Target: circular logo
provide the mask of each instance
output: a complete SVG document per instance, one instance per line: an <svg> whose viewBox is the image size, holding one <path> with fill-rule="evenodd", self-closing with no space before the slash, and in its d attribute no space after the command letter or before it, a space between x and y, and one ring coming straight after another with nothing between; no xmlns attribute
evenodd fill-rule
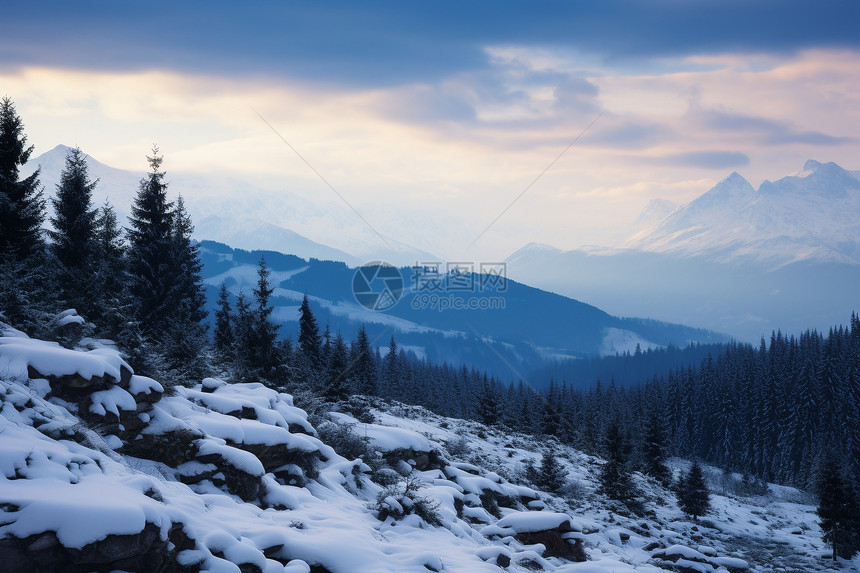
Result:
<svg viewBox="0 0 860 573"><path fill-rule="evenodd" d="M352 289L355 300L364 307L376 311L385 311L395 306L402 296L404 281L398 268L385 262L373 261L357 268L353 278Z"/></svg>

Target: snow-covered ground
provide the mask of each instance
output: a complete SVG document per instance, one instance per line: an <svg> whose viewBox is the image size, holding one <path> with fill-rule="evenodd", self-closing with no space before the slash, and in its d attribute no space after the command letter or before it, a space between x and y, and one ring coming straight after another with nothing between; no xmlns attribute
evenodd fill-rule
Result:
<svg viewBox="0 0 860 573"><path fill-rule="evenodd" d="M636 481L646 494L644 517L619 514L595 490L601 460L543 439L508 433L473 422L443 418L419 408L355 397L339 411L310 417L290 397L259 384L228 384L210 377L196 386L165 392L161 383L138 375L110 347L92 340L76 351L27 338L7 328L0 340L0 544L4 571L52 570L60 564L77 564L81 570L158 571L181 565L191 571L330 572L334 573L528 571L595 573L633 571L827 571L831 567L808 495L790 488L773 487L767 497L744 498L713 494L713 511L697 523L683 516L669 491L637 474ZM552 444L567 473L568 485L562 497L538 491L525 482L525 468ZM711 477L716 484L723 476L714 470ZM676 472L686 464L676 459Z"/></svg>

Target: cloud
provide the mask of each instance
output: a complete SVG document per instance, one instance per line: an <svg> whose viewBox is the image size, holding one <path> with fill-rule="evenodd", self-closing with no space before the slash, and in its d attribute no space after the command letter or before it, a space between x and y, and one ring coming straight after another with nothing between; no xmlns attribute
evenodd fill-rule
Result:
<svg viewBox="0 0 860 573"><path fill-rule="evenodd" d="M507 44L573 50L613 63L684 57L695 54L768 52L785 54L813 48L860 48L856 25L860 18L860 4L853 0L824 0L812 8L803 0L728 1L722 0L640 2L620 0L589 3L554 0L534 3L488 0L469 2L446 0L430 3L354 2L182 2L150 1L145 8L133 3L55 2L19 3L5 7L0 29L0 61L7 66L33 65L109 70L169 69L206 74L241 74L301 78L335 85L386 86L437 80L460 72L486 69L491 65L485 46Z"/></svg>
<svg viewBox="0 0 860 573"><path fill-rule="evenodd" d="M766 118L713 110L694 110L691 114L698 123L708 129L754 135L761 142L768 145L778 145L801 144L817 146L831 146L854 142L856 138L829 135L818 131L804 131L793 128L789 122L778 121Z"/></svg>
<svg viewBox="0 0 860 573"><path fill-rule="evenodd" d="M713 169L724 170L749 165L750 161L749 157L745 153L734 151L718 151L699 151L675 154L656 158L653 160L659 164L673 166L691 167L705 169Z"/></svg>

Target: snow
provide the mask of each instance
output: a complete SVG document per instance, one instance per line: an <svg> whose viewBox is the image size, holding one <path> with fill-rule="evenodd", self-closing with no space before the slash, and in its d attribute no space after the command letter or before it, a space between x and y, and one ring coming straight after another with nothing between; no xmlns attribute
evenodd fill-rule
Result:
<svg viewBox="0 0 860 573"><path fill-rule="evenodd" d="M131 371L131 367L122 359L117 351L104 348L83 352L63 348L58 343L4 336L0 338L0 373L11 379L22 379L27 377L27 369L29 365L44 376L63 376L77 374L88 381L95 376L102 377L108 375L119 381L121 367Z"/></svg>
<svg viewBox="0 0 860 573"><path fill-rule="evenodd" d="M130 380L129 385L129 392L134 395L139 395L143 394L148 395L154 392L159 394L164 392L164 388L161 384L154 380L145 376L133 375Z"/></svg>
<svg viewBox="0 0 860 573"><path fill-rule="evenodd" d="M89 409L93 413L104 416L107 411L119 417L119 410L136 411L137 405L133 396L119 386L115 386L107 390L92 393L92 403Z"/></svg>
<svg viewBox="0 0 860 573"><path fill-rule="evenodd" d="M226 445L223 440L219 441L215 439L201 439L195 441L199 454L203 456L212 455L216 455L225 460L228 464L253 476L261 476L265 473L263 465L255 455L237 448Z"/></svg>
<svg viewBox="0 0 860 573"><path fill-rule="evenodd" d="M420 452L428 452L432 450L428 439L415 431L389 426L383 426L378 424L362 423L349 415L330 411L329 416L334 422L351 425L355 434L368 439L374 448L381 452L389 452L402 449Z"/></svg>
<svg viewBox="0 0 860 573"><path fill-rule="evenodd" d="M636 475L637 484L648 493L650 516L633 519L611 512L596 492L598 460L555 443L567 476L582 489L574 503L519 483L526 461L538 459L547 441L465 421L442 418L416 407L402 406L371 410L377 422L363 425L347 414L330 412L331 421L348 425L378 450L440 451L439 467L422 471L406 468L418 485L413 497L392 493L373 481L369 464L345 459L319 440L305 412L295 406L292 397L259 384L229 384L212 379L164 398L158 381L134 375L127 390L117 385L89 395L94 409L107 413L135 408L133 396L158 393L142 435L152 438L177 429L192 431L194 456L175 467L124 453L124 441L112 433L101 439L59 400L45 400L44 383L1 372L0 379L0 503L3 507L0 538L55 531L63 546L80 548L115 535L134 535L152 523L164 540L172 527L180 526L193 545L175 556L180 563L210 571L239 571L241 564L268 572L308 573L315 564L335 573L499 572L496 559L501 555L512 559L508 572L526 571L535 564L557 573L658 572L661 555L692 571L793 569L829 571L813 508L796 489L775 487L768 498L734 498L713 492L713 511L697 524L686 519L665 489ZM301 485L287 485L278 473L269 473L252 449L275 444L315 455L314 470ZM112 355L59 349L54 345L19 337L5 337L0 345L6 363L17 364L46 349L57 361L56 372L96 358L110 362ZM516 534L570 527L564 538L582 540L590 561L574 564L548 555L543 545L522 545ZM408 511L421 497L437 505L442 526L432 526L416 515L379 522L373 509L380 493L385 504ZM235 469L259 483L258 499L242 500L224 481ZM459 439L469 445L454 456L444 446ZM492 508L482 501L493 491L500 507ZM686 461L670 460L674 471L686 468ZM76 440L64 439L67 431L75 432ZM656 541L658 550L643 549ZM802 522L802 534L793 533Z"/></svg>

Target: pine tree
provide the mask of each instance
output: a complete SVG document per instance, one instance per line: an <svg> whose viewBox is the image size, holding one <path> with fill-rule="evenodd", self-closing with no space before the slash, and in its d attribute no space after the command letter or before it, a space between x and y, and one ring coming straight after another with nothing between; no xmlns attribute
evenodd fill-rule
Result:
<svg viewBox="0 0 860 573"><path fill-rule="evenodd" d="M661 483L666 484L671 480L671 473L669 469L665 464L666 457L665 452L666 440L663 420L658 411L654 409L649 416L645 430L645 436L643 448L644 466L644 473L653 477Z"/></svg>
<svg viewBox="0 0 860 573"><path fill-rule="evenodd" d="M171 306L172 272L172 232L173 228L172 203L167 200L167 185L164 180L166 174L160 170L163 159L158 153L158 148L153 146L152 155L147 157L151 171L140 182L139 190L132 208L128 233L129 244L127 262L128 288L136 304L135 315L146 338L156 338L173 310Z"/></svg>
<svg viewBox="0 0 860 573"><path fill-rule="evenodd" d="M551 379L548 394L543 399L543 406L541 420L541 431L544 435L551 436L558 436L560 433L561 419L561 413L559 409L559 403L556 389L553 381Z"/></svg>
<svg viewBox="0 0 860 573"><path fill-rule="evenodd" d="M361 394L371 395L377 393L377 371L375 361L375 354L371 346L364 324L359 329L357 337L351 347L351 362L354 366L354 380L357 392Z"/></svg>
<svg viewBox="0 0 860 573"><path fill-rule="evenodd" d="M680 508L689 515L693 516L695 521L700 516L706 514L710 507L710 501L709 492L705 483L703 470L701 466L698 462L694 462L691 467L686 477L681 480L678 489L678 503Z"/></svg>
<svg viewBox="0 0 860 573"><path fill-rule="evenodd" d="M824 541L832 547L834 560L838 557L849 559L860 550L860 501L857 497L857 492L850 481L845 479L843 469L833 455L828 455L823 464L817 485L819 500L817 511L819 517Z"/></svg>
<svg viewBox="0 0 860 573"><path fill-rule="evenodd" d="M552 448L547 448L542 455L541 465L537 472L536 486L546 491L557 494L561 492L566 482L564 471L557 459L557 452Z"/></svg>
<svg viewBox="0 0 860 573"><path fill-rule="evenodd" d="M96 321L108 337L117 340L124 340L122 333L131 319L133 311L130 299L126 294L123 278L124 260L124 247L122 239L122 232L118 225L117 217L114 209L107 201L98 209L94 223L94 243L93 250L95 273L91 295L93 300L91 307L92 319Z"/></svg>
<svg viewBox="0 0 860 573"><path fill-rule="evenodd" d="M323 395L328 398L335 400L345 398L349 393L350 379L350 361L349 352L346 344L339 330L338 331L331 346L326 373L326 381L323 391Z"/></svg>
<svg viewBox="0 0 860 573"><path fill-rule="evenodd" d="M608 428L604 443L606 454L606 460L599 475L599 492L614 500L622 502L632 510L637 512L641 509L637 500L639 493L626 466L628 446L623 439L618 421L613 421Z"/></svg>
<svg viewBox="0 0 860 573"><path fill-rule="evenodd" d="M301 350L307 358L314 373L320 373L322 370L321 349L321 343L318 326L314 314L310 308L307 295L305 295L299 309L300 313L299 324L300 331L298 340Z"/></svg>
<svg viewBox="0 0 860 573"><path fill-rule="evenodd" d="M193 226L190 217L185 209L183 198L179 196L174 210L171 214L171 221L169 275L170 287L169 294L168 323L163 327L167 332L165 351L170 369L178 371L186 376L197 376L203 373L203 350L207 346L206 325L202 322L208 315L205 307L206 297L202 277L202 266L198 245L192 241Z"/></svg>
<svg viewBox="0 0 860 573"><path fill-rule="evenodd" d="M0 102L0 254L9 261L22 262L43 249L44 242L41 230L45 206L39 182L40 168L24 179L19 178L19 168L26 164L34 148L26 145L27 140L22 122L11 99L5 96Z"/></svg>
<svg viewBox="0 0 860 573"><path fill-rule="evenodd" d="M35 333L45 318L44 311L50 307L53 294L50 269L44 264L45 246L41 227L44 217L45 203L43 199L39 182L39 168L29 177L20 180L19 168L26 164L33 150L32 146L26 146L27 139L23 131L23 123L10 99L6 97L0 100L0 314L4 319L15 323L17 327Z"/></svg>
<svg viewBox="0 0 860 573"><path fill-rule="evenodd" d="M78 309L80 313L89 316L95 277L94 258L97 210L92 207L92 192L98 182L89 180L86 158L79 148L68 151L55 198L51 199L55 215L50 220L53 227L48 233L52 240L50 250L59 264L59 286L66 305Z"/></svg>
<svg viewBox="0 0 860 573"><path fill-rule="evenodd" d="M235 313L232 317L235 341L234 352L234 369L238 379L245 379L250 375L254 365L254 353L256 345L256 331L254 323L254 315L251 311L250 305L244 292L240 291L236 298Z"/></svg>
<svg viewBox="0 0 860 573"><path fill-rule="evenodd" d="M264 377L270 378L280 361L277 343L278 326L271 319L274 308L270 300L275 288L270 286L269 279L271 272L268 268L264 256L260 257L258 269L258 280L257 285L253 292L257 307L254 313L255 346L254 355L256 359L256 367Z"/></svg>
<svg viewBox="0 0 860 573"><path fill-rule="evenodd" d="M215 352L219 360L223 362L230 361L234 355L234 345L235 341L232 317L232 309L229 300L229 293L226 284L223 280L219 289L219 295L215 312L215 326L213 340L213 344Z"/></svg>
<svg viewBox="0 0 860 573"><path fill-rule="evenodd" d="M402 374L402 365L399 358L398 346L393 336L391 336L389 344L388 351L382 361L381 379L380 384L381 386L380 393L398 400L408 400Z"/></svg>
<svg viewBox="0 0 860 573"><path fill-rule="evenodd" d="M499 398L495 390L488 380L485 374L482 383L481 389L477 396L477 405L478 415L481 422L487 425L494 425L499 422L501 415L501 406Z"/></svg>

